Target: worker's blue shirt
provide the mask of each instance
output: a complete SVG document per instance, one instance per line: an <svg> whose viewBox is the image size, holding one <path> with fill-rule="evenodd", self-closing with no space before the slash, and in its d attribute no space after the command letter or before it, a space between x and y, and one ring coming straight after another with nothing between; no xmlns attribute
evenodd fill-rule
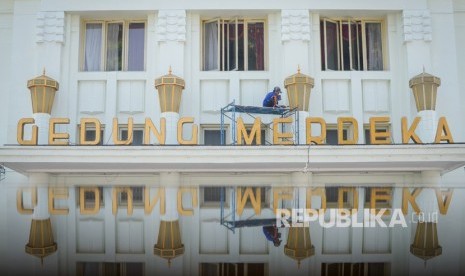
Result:
<svg viewBox="0 0 465 276"><path fill-rule="evenodd" d="M267 240L272 241L274 241L275 237L275 230L273 226L264 226L263 229L263 231L267 239Z"/></svg>
<svg viewBox="0 0 465 276"><path fill-rule="evenodd" d="M267 94L263 101L263 107L273 107L276 105L274 104L278 105L278 101L281 100L281 96L279 94L276 96L273 91L268 93ZM276 103L275 102L274 98L276 98Z"/></svg>

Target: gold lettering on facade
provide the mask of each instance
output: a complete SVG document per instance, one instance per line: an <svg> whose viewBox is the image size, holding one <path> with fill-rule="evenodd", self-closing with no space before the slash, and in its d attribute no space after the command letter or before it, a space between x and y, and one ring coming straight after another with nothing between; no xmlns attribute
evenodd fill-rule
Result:
<svg viewBox="0 0 465 276"><path fill-rule="evenodd" d="M160 127L161 131L158 131L157 129L150 118L146 118L145 120L144 133L144 139L143 144L145 145L149 145L150 143L150 135L152 132L155 136L157 140L160 145L165 145L166 137L166 119L161 117L160 122Z"/></svg>
<svg viewBox="0 0 465 276"><path fill-rule="evenodd" d="M421 119L420 117L415 117L415 119L409 129L406 116L401 118L402 138L402 143L406 144L410 142L409 141L411 138L413 142L417 144L422 143L421 139L418 136L415 132L416 129Z"/></svg>
<svg viewBox="0 0 465 276"><path fill-rule="evenodd" d="M447 121L445 117L440 117L437 128L435 139L435 143L441 143L441 141L445 141L448 143L454 143L451 132L448 125Z"/></svg>
<svg viewBox="0 0 465 276"><path fill-rule="evenodd" d="M119 137L119 129L118 120L117 118L113 118L113 124L112 133L113 141L114 145L131 145L133 140L133 118L128 118L127 129L127 138L124 140L120 140Z"/></svg>
<svg viewBox="0 0 465 276"><path fill-rule="evenodd" d="M250 131L250 135L248 135L242 118L240 116L237 121L237 144L242 145L244 140L246 145L252 145L254 139L255 137L255 141L256 145L261 145L261 121L260 117L255 118L253 125Z"/></svg>
<svg viewBox="0 0 465 276"><path fill-rule="evenodd" d="M337 120L338 143L339 144L344 145L348 145L357 144L358 142L358 123L356 119L352 117L339 117ZM351 140L348 136L346 141L345 139L344 141L343 132L346 125L351 125L352 127L352 138ZM348 135L349 137L349 131L348 133L347 137Z"/></svg>
<svg viewBox="0 0 465 276"><path fill-rule="evenodd" d="M17 130L17 140L19 145L37 145L38 139L38 127L35 125L32 126L32 130L31 139L27 140L24 139L24 126L27 124L34 124L35 120L32 118L23 118L18 121Z"/></svg>
<svg viewBox="0 0 465 276"><path fill-rule="evenodd" d="M180 119L179 119L177 127L177 140L180 145L197 145L198 143L198 127L195 123L194 125L194 118L192 117L184 117ZM192 123L192 132L192 136L191 140L184 140L183 137L183 125L188 123Z"/></svg>
<svg viewBox="0 0 465 276"><path fill-rule="evenodd" d="M69 140L69 134L67 133L56 133L55 130L55 125L60 124L69 124L70 120L69 118L51 118L49 121L49 135L48 139L49 145L58 145L65 146L69 145L68 138ZM59 140L67 140L65 141L57 141Z"/></svg>
<svg viewBox="0 0 465 276"><path fill-rule="evenodd" d="M320 117L307 117L306 120L306 144L313 144L311 143L318 144L324 144L326 139L326 123L324 119ZM320 135L318 136L312 136L312 124L319 124L321 129Z"/></svg>
<svg viewBox="0 0 465 276"><path fill-rule="evenodd" d="M292 145L293 143L293 133L289 132L280 132L279 129L279 124L288 124L292 123L292 119L291 117L288 117L284 118L277 118L273 119L273 144L278 145Z"/></svg>
<svg viewBox="0 0 465 276"><path fill-rule="evenodd" d="M97 145L100 143L101 139L101 125L99 120L94 118L81 118L80 123L80 145ZM86 140L86 130L88 125L93 125L93 126L95 130L95 139L91 141Z"/></svg>
<svg viewBox="0 0 465 276"><path fill-rule="evenodd" d="M376 128L377 124L379 123L384 125L388 125L390 121L390 118L386 116L387 117L372 117L369 119L370 135L370 143L373 144L391 144L391 134L389 130L385 131L380 130Z"/></svg>

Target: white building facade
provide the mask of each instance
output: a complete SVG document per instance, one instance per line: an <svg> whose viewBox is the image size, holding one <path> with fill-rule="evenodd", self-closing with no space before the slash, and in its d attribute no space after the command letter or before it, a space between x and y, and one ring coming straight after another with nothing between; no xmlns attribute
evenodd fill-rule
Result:
<svg viewBox="0 0 465 276"><path fill-rule="evenodd" d="M465 181L465 65L465 0L318 1L182 1L174 1L2 0L0 7L0 146L0 270L3 275L418 275L465 275L465 240ZM323 221L330 221L330 208L349 208L360 222L365 220L363 208L386 208L391 212L380 219L388 224L401 213L407 225L382 226L323 227L317 219L307 227L281 227L282 245L274 246L263 235L264 219L275 219L278 209L326 209ZM263 98L276 86L281 86L283 113L261 109ZM37 244L42 232L52 241L46 246Z"/></svg>

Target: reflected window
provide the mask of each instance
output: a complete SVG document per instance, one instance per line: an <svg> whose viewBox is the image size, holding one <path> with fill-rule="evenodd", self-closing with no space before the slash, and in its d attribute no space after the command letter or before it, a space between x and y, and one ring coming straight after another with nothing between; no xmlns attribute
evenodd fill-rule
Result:
<svg viewBox="0 0 465 276"><path fill-rule="evenodd" d="M144 134L144 130L142 129L133 129L132 136L132 144L130 145L137 146L143 145ZM127 140L128 138L128 130L126 129L121 129L120 139L123 140Z"/></svg>
<svg viewBox="0 0 465 276"><path fill-rule="evenodd" d="M357 276L376 275L385 276L390 275L390 267L388 263L322 263L321 272L321 276Z"/></svg>
<svg viewBox="0 0 465 276"><path fill-rule="evenodd" d="M202 263L199 265L200 275L203 276L227 276L231 275L252 276L263 276L268 275L268 269L267 264L263 263Z"/></svg>
<svg viewBox="0 0 465 276"><path fill-rule="evenodd" d="M78 262L76 266L76 276L108 276L112 275L122 276L131 275L138 276L142 276L145 274L144 269L144 263L113 263L105 262L107 263L91 262Z"/></svg>

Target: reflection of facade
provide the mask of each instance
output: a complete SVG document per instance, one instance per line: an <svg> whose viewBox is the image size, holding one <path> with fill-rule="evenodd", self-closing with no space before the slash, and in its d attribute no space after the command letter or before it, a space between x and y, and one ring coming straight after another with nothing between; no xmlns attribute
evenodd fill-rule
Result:
<svg viewBox="0 0 465 276"><path fill-rule="evenodd" d="M458 50L464 47L465 6L459 1L376 1L308 3L299 0L265 4L240 1L226 6L212 1L177 1L161 5L147 1L96 4L89 1L4 1L0 4L1 66L0 163L8 169L1 179L0 207L0 270L6 274L81 275L285 275L465 275L465 223L463 215L465 148L463 98L464 55ZM317 220L306 227L279 228L283 242L278 248L266 240L261 227L274 223L276 208L358 209L354 216L363 222L365 208L387 208L391 213L380 220L389 222L399 209L406 213L407 227L322 227ZM292 118L260 107L264 94L278 84L283 90L281 103L295 108ZM232 102L259 113L250 115L238 109L224 122L222 108ZM330 210L326 210L324 222L330 220ZM420 211L421 223L413 214ZM222 137L229 146L221 146Z"/></svg>

